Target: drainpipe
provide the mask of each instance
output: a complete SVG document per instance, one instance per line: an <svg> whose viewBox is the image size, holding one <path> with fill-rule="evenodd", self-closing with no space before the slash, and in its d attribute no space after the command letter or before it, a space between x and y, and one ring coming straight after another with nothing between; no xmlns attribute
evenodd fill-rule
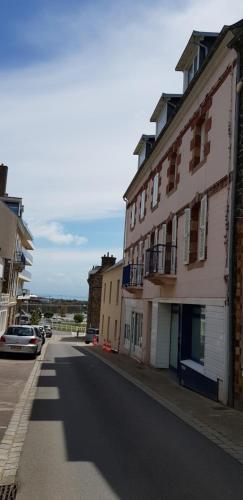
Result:
<svg viewBox="0 0 243 500"><path fill-rule="evenodd" d="M235 261L234 252L235 230L235 207L237 171L237 159L239 135L239 123L240 99L239 94L241 89L240 80L240 55L237 51L236 87L235 116L235 127L234 140L233 161L232 183L231 202L229 243L229 264L228 287L228 329L228 360L227 358L228 366L228 405L233 407L234 403L234 349L235 345L234 340L233 319L234 315L234 269Z"/></svg>

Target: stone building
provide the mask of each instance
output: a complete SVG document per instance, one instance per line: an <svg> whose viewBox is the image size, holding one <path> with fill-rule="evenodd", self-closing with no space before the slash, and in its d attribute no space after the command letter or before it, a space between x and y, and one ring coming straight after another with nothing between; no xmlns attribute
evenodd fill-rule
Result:
<svg viewBox="0 0 243 500"><path fill-rule="evenodd" d="M108 268L114 265L117 259L112 255L110 256L108 251L107 255L102 256L101 261L101 265L95 266L89 271L88 280L89 288L88 307L87 316L87 327L99 328L101 299L102 286L103 272Z"/></svg>

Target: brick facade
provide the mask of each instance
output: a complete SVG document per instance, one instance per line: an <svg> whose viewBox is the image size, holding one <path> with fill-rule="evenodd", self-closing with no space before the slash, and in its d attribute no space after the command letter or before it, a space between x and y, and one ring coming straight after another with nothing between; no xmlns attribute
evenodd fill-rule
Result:
<svg viewBox="0 0 243 500"><path fill-rule="evenodd" d="M243 309L243 88L239 94L239 127L238 138L237 161L237 170L236 187L235 200L234 255L234 281L233 285L234 301L233 326L234 330L234 400L236 408L243 410L243 323L242 319ZM240 74L243 78L243 38L239 43L238 49L240 54Z"/></svg>
<svg viewBox="0 0 243 500"><path fill-rule="evenodd" d="M108 254L103 256L101 260L101 266L97 266L92 269L89 273L88 281L89 287L88 307L87 318L87 327L99 328L100 316L101 298L102 286L103 274L104 270L110 267L115 264L116 258L108 253Z"/></svg>

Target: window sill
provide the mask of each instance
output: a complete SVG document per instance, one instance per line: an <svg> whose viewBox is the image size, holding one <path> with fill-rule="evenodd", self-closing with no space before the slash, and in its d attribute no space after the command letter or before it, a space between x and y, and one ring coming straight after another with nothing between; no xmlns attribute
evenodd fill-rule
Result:
<svg viewBox="0 0 243 500"><path fill-rule="evenodd" d="M206 157L200 162L190 171L191 175L192 175L198 171L207 161L207 157Z"/></svg>
<svg viewBox="0 0 243 500"><path fill-rule="evenodd" d="M166 193L168 197L175 193L177 190L177 184L175 187Z"/></svg>
<svg viewBox="0 0 243 500"><path fill-rule="evenodd" d="M153 212L158 208L159 202L158 200L156 204L157 205L151 206L151 212Z"/></svg>
<svg viewBox="0 0 243 500"><path fill-rule="evenodd" d="M190 368L197 372L202 374L203 376L204 374L204 365L201 365L201 364L194 361L190 359L185 359L187 360L181 360L180 362L181 364Z"/></svg>
<svg viewBox="0 0 243 500"><path fill-rule="evenodd" d="M204 266L205 260L201 260L199 261L200 260L187 264L187 267L188 271L193 269L202 268Z"/></svg>

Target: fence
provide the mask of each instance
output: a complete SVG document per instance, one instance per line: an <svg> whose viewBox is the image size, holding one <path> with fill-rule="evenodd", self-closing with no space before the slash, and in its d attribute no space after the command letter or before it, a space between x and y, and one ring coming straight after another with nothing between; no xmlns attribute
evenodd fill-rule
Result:
<svg viewBox="0 0 243 500"><path fill-rule="evenodd" d="M68 332L74 332L85 333L86 331L86 324L78 325L74 323L70 324L71 323L58 323L52 322L52 329L54 330Z"/></svg>

